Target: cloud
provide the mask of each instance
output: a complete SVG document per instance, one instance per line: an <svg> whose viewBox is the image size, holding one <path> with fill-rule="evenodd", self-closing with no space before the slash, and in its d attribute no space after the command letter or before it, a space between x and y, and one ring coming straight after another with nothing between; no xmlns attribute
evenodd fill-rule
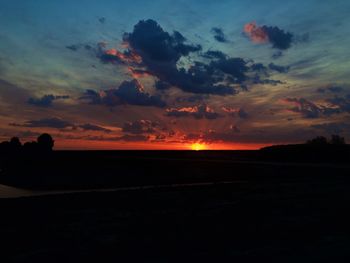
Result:
<svg viewBox="0 0 350 263"><path fill-rule="evenodd" d="M293 34L289 32L285 32L285 31L277 27L265 26L258 26L255 21L247 24L244 27L244 31L250 38L252 42L262 44L267 43L271 43L273 48L284 50L288 49L291 47L293 40Z"/></svg>
<svg viewBox="0 0 350 263"><path fill-rule="evenodd" d="M79 45L69 45L67 46L66 47L66 48L72 51L78 51L80 47Z"/></svg>
<svg viewBox="0 0 350 263"><path fill-rule="evenodd" d="M45 118L37 120L30 120L26 122L23 124L12 123L8 124L11 126L18 127L43 128L53 128L62 130L66 129L73 130L77 130L77 129L85 131L96 131L108 133L112 131L111 130L104 128L100 126L88 123L86 124L82 124L78 125L64 120L60 118L52 117L54 118Z"/></svg>
<svg viewBox="0 0 350 263"><path fill-rule="evenodd" d="M105 23L107 19L105 17L102 17L98 18L98 20L101 24L105 24Z"/></svg>
<svg viewBox="0 0 350 263"><path fill-rule="evenodd" d="M235 133L240 133L241 132L238 126L237 126L233 124L231 125L230 126L230 131L234 132Z"/></svg>
<svg viewBox="0 0 350 263"><path fill-rule="evenodd" d="M266 43L270 40L269 39L267 32L261 27L257 26L256 22L252 22L247 24L244 26L244 31L250 38L254 43Z"/></svg>
<svg viewBox="0 0 350 263"><path fill-rule="evenodd" d="M171 117L193 117L196 119L208 119L210 120L219 118L221 116L205 104L200 104L202 105L191 107L186 107L177 109L173 108L167 109L166 112L166 116Z"/></svg>
<svg viewBox="0 0 350 263"><path fill-rule="evenodd" d="M319 105L316 104L304 98L287 98L281 101L288 103L291 103L295 105L295 107L289 109L289 111L297 113L299 113L305 118L318 118L322 116L323 115L329 116L330 115L336 114L341 112L338 108Z"/></svg>
<svg viewBox="0 0 350 263"><path fill-rule="evenodd" d="M235 117L236 116L237 116L242 119L247 119L249 116L247 112L242 108L236 108L226 107L222 107L222 110L230 115Z"/></svg>
<svg viewBox="0 0 350 263"><path fill-rule="evenodd" d="M255 75L255 76L252 80L253 83L256 84L260 84L264 85L267 84L275 86L280 84L284 84L285 83L279 80L267 79L262 79L259 75Z"/></svg>
<svg viewBox="0 0 350 263"><path fill-rule="evenodd" d="M70 50L75 52L81 50L79 49L84 48L86 50L91 50L94 48L88 44L84 44L82 43L80 44L75 44L66 46L66 48Z"/></svg>
<svg viewBox="0 0 350 263"><path fill-rule="evenodd" d="M134 28L133 33L125 33L124 39L141 57L147 61L175 62L179 60L181 56L187 56L189 53L194 52L201 50L201 45L194 45L186 44L186 39L178 31L174 31L172 35L165 31L158 25L156 21L148 19L150 20L141 20Z"/></svg>
<svg viewBox="0 0 350 263"><path fill-rule="evenodd" d="M88 123L86 124L84 124L76 126L77 127L85 131L96 131L108 133L113 132L109 129L107 129L100 126Z"/></svg>
<svg viewBox="0 0 350 263"><path fill-rule="evenodd" d="M289 71L290 67L286 66L280 66L273 63L270 63L269 65L269 69L276 71L280 73L287 73Z"/></svg>
<svg viewBox="0 0 350 263"><path fill-rule="evenodd" d="M212 34L213 32L214 38L215 40L222 43L227 43L228 41L222 29L217 27L215 27L211 29Z"/></svg>
<svg viewBox="0 0 350 263"><path fill-rule="evenodd" d="M23 124L19 124L13 123L9 124L12 126L21 127L28 127L37 128L42 127L53 128L62 129L70 127L74 127L75 125L67 121L63 120L59 118L53 117L55 118L47 118L36 120L30 120Z"/></svg>
<svg viewBox="0 0 350 263"><path fill-rule="evenodd" d="M198 94L194 95L181 97L176 98L176 101L181 103L182 102L189 102L191 103L202 102L209 99L210 98L209 95L203 94Z"/></svg>
<svg viewBox="0 0 350 263"><path fill-rule="evenodd" d="M350 113L350 94L346 95L348 96L343 97L339 97L337 96L333 98L327 99L326 101L332 105L332 106L337 108L340 112L346 112Z"/></svg>
<svg viewBox="0 0 350 263"><path fill-rule="evenodd" d="M149 141L149 136L139 135L130 135L126 134L128 135L118 136L90 136L92 135L86 136L78 136L80 137L74 136L65 136L66 139L77 139L81 140L98 141L121 142L119 141L130 142L144 142Z"/></svg>
<svg viewBox="0 0 350 263"><path fill-rule="evenodd" d="M100 50L98 57L105 63L120 63L128 66L130 74L136 78L147 76L151 76L156 79L155 86L157 90L164 90L170 87L176 87L186 92L198 94L227 95L234 95L238 93L240 89L245 89L244 82L250 80L249 73L255 70L249 66L250 62L238 57L234 58L228 56L222 52L218 51L209 51L201 53L202 48L201 45L190 44L182 34L176 31L171 34L166 32L155 20L142 20L137 23L131 33L124 33L123 40L124 51L119 51L115 49L106 49L106 44L99 44ZM208 59L205 61L196 61L191 58L192 63L185 68L179 66L180 59L184 57L188 58L192 54ZM267 82L260 81L259 83L267 84Z"/></svg>
<svg viewBox="0 0 350 263"><path fill-rule="evenodd" d="M295 107L288 109L291 111L296 113L300 113L303 117L308 118L318 118L322 113L322 109L317 105L312 102L307 100L303 98L286 98L286 99L282 101L289 103L293 103L295 106Z"/></svg>
<svg viewBox="0 0 350 263"><path fill-rule="evenodd" d="M112 48L113 49L104 50L103 45L99 45L98 47L97 56L103 63L117 63L133 65L141 64L142 60L142 58L136 53L129 50L122 52L116 49Z"/></svg>
<svg viewBox="0 0 350 263"><path fill-rule="evenodd" d="M87 100L89 104L93 104L111 106L115 106L125 104L144 106L164 107L166 104L161 98L160 96L153 96L145 92L143 87L140 82L135 79L131 81L125 81L116 89L105 90L100 92L98 92L91 90L87 90L84 94L80 99Z"/></svg>
<svg viewBox="0 0 350 263"><path fill-rule="evenodd" d="M170 88L171 86L171 85L165 82L161 81L156 81L155 86L156 89L159 90L166 90Z"/></svg>
<svg viewBox="0 0 350 263"><path fill-rule="evenodd" d="M310 126L316 129L322 130L328 133L329 134L340 134L344 132L350 132L350 124L348 123L340 122L342 123L326 123L314 125Z"/></svg>
<svg viewBox="0 0 350 263"><path fill-rule="evenodd" d="M211 59L226 59L227 57L228 56L224 53L220 51L216 50L209 50L202 54L203 57Z"/></svg>
<svg viewBox="0 0 350 263"><path fill-rule="evenodd" d="M139 120L137 121L124 123L122 130L122 131L126 133L137 134L153 133L155 130L155 126L156 128L159 124L157 122L153 122L149 120Z"/></svg>
<svg viewBox="0 0 350 263"><path fill-rule="evenodd" d="M70 97L66 95L62 96L57 96L50 94L48 95L44 95L43 97L39 98L29 98L27 102L28 104L33 105L40 107L51 107L53 102L53 101L63 99L69 99Z"/></svg>
<svg viewBox="0 0 350 263"><path fill-rule="evenodd" d="M244 61L238 58L228 59L223 57L218 61L212 62L210 65L195 61L187 71L183 68L178 68L177 64L181 57L185 57L192 53L198 53L202 49L200 45L196 45L188 44L185 38L180 33L176 31L172 34L166 32L153 20L141 20L134 28L133 32L124 34L124 42L127 44L129 52L137 54L141 57L142 62L138 66L146 68L146 70L160 81L161 85L156 85L159 89L163 89L172 86L178 87L184 91L194 93L223 95L236 93L234 89L229 85L220 84L225 81L225 75L230 74L232 79L238 82L244 79L244 72L248 69L243 65Z"/></svg>
<svg viewBox="0 0 350 263"><path fill-rule="evenodd" d="M318 88L317 91L319 93L340 93L344 91L344 88L343 88L339 86L329 86L331 87L323 88Z"/></svg>
<svg viewBox="0 0 350 263"><path fill-rule="evenodd" d="M147 141L149 140L149 136L139 135L129 135L127 134L119 137L115 137L108 140L118 141L135 142L140 142Z"/></svg>

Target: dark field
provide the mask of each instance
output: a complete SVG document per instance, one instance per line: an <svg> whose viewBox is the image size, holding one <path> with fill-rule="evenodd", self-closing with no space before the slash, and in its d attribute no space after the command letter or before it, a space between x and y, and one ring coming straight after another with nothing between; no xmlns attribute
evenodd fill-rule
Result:
<svg viewBox="0 0 350 263"><path fill-rule="evenodd" d="M1 214L0 219L1 262L204 262L350 262L350 217L348 212L350 199L350 167L347 162L335 160L317 162L306 159L285 159L254 152L55 152L50 156L20 159L20 164L6 163L1 179L2 183L34 189L53 189L57 190L103 188L120 188L134 186L153 186L148 188L136 188L132 190L103 192L98 191L13 199L0 199Z"/></svg>

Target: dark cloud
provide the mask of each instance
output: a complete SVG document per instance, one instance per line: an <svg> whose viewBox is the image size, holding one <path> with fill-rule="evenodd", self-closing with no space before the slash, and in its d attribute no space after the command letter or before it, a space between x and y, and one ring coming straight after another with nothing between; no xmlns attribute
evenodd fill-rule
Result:
<svg viewBox="0 0 350 263"><path fill-rule="evenodd" d="M324 131L329 134L340 134L344 132L350 132L350 124L348 123L340 122L342 123L326 123L314 125L312 125L313 128L318 129Z"/></svg>
<svg viewBox="0 0 350 263"><path fill-rule="evenodd" d="M175 100L178 102L188 102L193 103L198 102L202 102L209 99L209 95L201 94L197 94L195 95L183 97L179 97Z"/></svg>
<svg viewBox="0 0 350 263"><path fill-rule="evenodd" d="M88 135L90 136L78 136L80 137L72 136L65 136L66 139L78 139L82 140L99 141L105 141L114 142L118 141L118 142L122 141L127 142L144 142L149 141L149 136L139 135L133 135L113 136L94 136Z"/></svg>
<svg viewBox="0 0 350 263"><path fill-rule="evenodd" d="M166 114L166 116L173 117L193 117L196 119L208 119L210 120L219 118L221 116L205 104L200 104L202 105L192 107L188 107L180 108L177 109L173 108L167 109Z"/></svg>
<svg viewBox="0 0 350 263"><path fill-rule="evenodd" d="M274 52L272 56L273 59L277 59L283 56L283 52L281 51L276 51L278 52Z"/></svg>
<svg viewBox="0 0 350 263"><path fill-rule="evenodd" d="M156 21L148 19L150 20L142 20L134 27L134 31L131 33L126 33L124 36L124 40L128 42L130 45L143 59L148 60L166 62L175 62L179 60L181 56L187 56L189 53L194 52L201 50L201 46L197 45L191 45L185 43L186 39L178 32L176 31L171 35L167 32L166 32L158 25Z"/></svg>
<svg viewBox="0 0 350 263"><path fill-rule="evenodd" d="M233 79L235 83L241 83L245 81L247 77L246 78L246 73L248 70L247 62L241 58L229 58L227 59L220 59L216 61L212 61L209 66L209 71L214 71L218 70L225 74L226 74L230 75Z"/></svg>
<svg viewBox="0 0 350 263"><path fill-rule="evenodd" d="M270 63L269 65L269 69L274 70L272 71L276 71L280 73L287 73L289 71L290 67L286 66L282 66L274 64L275 63Z"/></svg>
<svg viewBox="0 0 350 263"><path fill-rule="evenodd" d="M222 29L220 28L215 27L211 29L212 34L213 32L214 38L215 40L222 43L227 43L228 41Z"/></svg>
<svg viewBox="0 0 350 263"><path fill-rule="evenodd" d="M21 131L17 133L16 133L15 137L22 138L36 138L42 134L38 132L35 132L28 130L26 131ZM12 134L11 136L13 136Z"/></svg>
<svg viewBox="0 0 350 263"><path fill-rule="evenodd" d="M293 39L293 34L292 34L281 29L277 27L265 26L263 26L263 29L267 34L269 38L269 41L272 43L273 47L278 49L285 50L291 47L291 46Z"/></svg>
<svg viewBox="0 0 350 263"><path fill-rule="evenodd" d="M267 72L268 68L264 65L261 63L254 63L251 67L252 70L258 72L262 72L267 74Z"/></svg>
<svg viewBox="0 0 350 263"><path fill-rule="evenodd" d="M303 98L288 98L284 100L284 101L288 103L292 103L295 104L295 107L288 109L291 111L296 113L300 113L303 117L308 118L318 118L322 113L322 109L317 105L310 101Z"/></svg>
<svg viewBox="0 0 350 263"><path fill-rule="evenodd" d="M245 25L244 28L245 33L249 36L252 41L256 43L266 43L268 42L272 44L272 47L277 49L284 50L288 49L291 47L293 40L293 34L289 32L285 32L285 31L275 26L276 27L268 26L259 26L254 22L252 22Z"/></svg>
<svg viewBox="0 0 350 263"><path fill-rule="evenodd" d="M101 24L105 24L106 20L106 18L105 17L102 17L98 18L98 20Z"/></svg>
<svg viewBox="0 0 350 263"><path fill-rule="evenodd" d="M166 90L170 88L172 86L168 83L163 81L156 81L155 86L156 89L159 90Z"/></svg>
<svg viewBox="0 0 350 263"><path fill-rule="evenodd" d="M249 116L247 112L243 109L240 109L238 112L238 116L242 119L247 119Z"/></svg>
<svg viewBox="0 0 350 263"><path fill-rule="evenodd" d="M344 91L344 88L343 88L339 86L330 86L332 87L322 88L318 88L317 91L319 93L328 93L326 92L333 93L340 93Z"/></svg>
<svg viewBox="0 0 350 263"><path fill-rule="evenodd" d="M105 90L99 93L95 91L91 90L87 90L83 96L79 99L86 100L91 104L97 104L111 106L115 106L123 104L137 105L142 106L147 106L162 107L166 106L165 102L158 96L153 96L145 92L142 86L136 79L129 81L125 81L116 89Z"/></svg>
<svg viewBox="0 0 350 263"><path fill-rule="evenodd" d="M84 124L76 126L77 127L85 131L95 131L108 133L112 132L111 130L104 128L100 126L88 123L86 124Z"/></svg>
<svg viewBox="0 0 350 263"><path fill-rule="evenodd" d="M38 128L42 127L53 128L62 129L70 127L74 127L75 125L67 121L57 118L53 117L55 118L47 118L36 120L32 120L25 122L27 123L21 124L12 123L9 125L13 126L20 127L27 127Z"/></svg>
<svg viewBox="0 0 350 263"><path fill-rule="evenodd" d="M36 120L30 120L26 122L23 124L11 123L10 126L20 127L41 128L53 128L62 130L66 129L73 130L94 131L104 132L107 133L111 132L111 130L104 128L100 126L88 123L86 124L77 125L68 121L66 121L60 118L52 117L54 118L47 118Z"/></svg>
<svg viewBox="0 0 350 263"><path fill-rule="evenodd" d="M64 95L66 96L57 96L50 94L48 95L44 95L43 97L39 98L29 98L27 102L29 104L41 107L48 107L52 106L53 101L61 99L68 99L71 97Z"/></svg>
<svg viewBox="0 0 350 263"><path fill-rule="evenodd" d="M331 107L318 105L304 98L288 98L282 101L288 103L292 103L296 106L295 107L288 109L291 111L296 113L300 113L303 117L308 118L318 118L322 116L323 115L327 116L335 114L341 113L340 109L335 107Z"/></svg>
<svg viewBox="0 0 350 263"><path fill-rule="evenodd" d="M233 124L233 125L230 126L230 131L231 131L235 133L240 133L241 132L238 126L237 126Z"/></svg>
<svg viewBox="0 0 350 263"><path fill-rule="evenodd" d="M250 116L249 115L243 108L236 108L226 107L222 107L222 110L227 113L231 116L235 117L237 116L242 119L246 119Z"/></svg>
<svg viewBox="0 0 350 263"><path fill-rule="evenodd" d="M344 97L339 97L337 96L333 98L327 99L326 101L331 104L331 105L335 107L341 112L346 112L350 113L350 94Z"/></svg>
<svg viewBox="0 0 350 263"><path fill-rule="evenodd" d="M267 84L275 86L280 84L284 84L284 82L277 80L269 79L271 71L276 71L280 73L286 73L289 71L289 67L281 66L271 63L267 66L266 66L261 63L255 63L250 66L250 70L254 72L255 72L255 76L251 77L251 80L253 84L261 84L263 85Z"/></svg>
<svg viewBox="0 0 350 263"><path fill-rule="evenodd" d="M103 98L101 94L93 90L89 90L91 89L87 90L86 90L82 97L80 97L81 100L85 100L89 101L89 104L95 105L99 104L103 104Z"/></svg>
<svg viewBox="0 0 350 263"><path fill-rule="evenodd" d="M117 141L136 142L144 142L149 140L149 136L139 135L129 135L127 134L120 137L116 137L112 139L108 139L110 140Z"/></svg>
<svg viewBox="0 0 350 263"><path fill-rule="evenodd" d="M137 134L143 134L152 133L154 132L156 127L159 125L157 122L153 122L149 120L137 120L139 121L128 122L124 123L122 130L122 131L126 133Z"/></svg>
<svg viewBox="0 0 350 263"><path fill-rule="evenodd" d="M99 58L102 63L112 63L132 65L137 65L141 63L141 57L137 54L136 53L129 50L122 52L116 49L111 49L105 50L105 45L104 45L100 43L96 52L96 56Z"/></svg>
<svg viewBox="0 0 350 263"><path fill-rule="evenodd" d="M253 79L252 77L252 82L255 84L261 84L263 85L267 84L275 86L280 84L284 84L285 83L279 80L267 79L260 78L262 77L258 75L254 75L256 76Z"/></svg>
<svg viewBox="0 0 350 263"><path fill-rule="evenodd" d="M113 95L118 97L123 103L132 104L130 105L148 106L163 107L166 105L164 101L163 102L159 96L153 96L145 92L143 88L140 83L136 80L132 80L134 81L125 81L121 84L117 90L113 91Z"/></svg>
<svg viewBox="0 0 350 263"><path fill-rule="evenodd" d="M211 59L226 59L227 57L228 56L224 53L220 51L216 50L209 50L202 54L203 57Z"/></svg>
<svg viewBox="0 0 350 263"><path fill-rule="evenodd" d="M199 62L194 62L192 66L187 70L177 67L177 63L181 57L187 56L191 53L200 51L202 46L187 44L185 39L179 32L175 32L171 35L163 30L154 20L141 21L134 27L134 31L124 35L124 41L128 43L130 51L139 55L142 59L142 66L145 66L150 73L161 81L160 88L171 86L176 86L184 91L193 93L214 94L223 95L236 93L233 88L228 85L219 84L225 81L225 74L231 75L232 79L239 82L245 79L244 73L247 69L243 60L238 58L228 59L222 56L218 61L213 61L210 65Z"/></svg>
<svg viewBox="0 0 350 263"><path fill-rule="evenodd" d="M78 51L80 49L80 45L77 45L73 44L75 45L70 45L66 46L66 48L72 51Z"/></svg>
<svg viewBox="0 0 350 263"><path fill-rule="evenodd" d="M122 52L115 49L106 50L106 44L99 44L100 50L98 57L105 63L121 63L127 65L132 75L136 78L141 74L134 74L140 71L157 79L155 86L157 90L163 90L173 86L190 93L222 95L233 95L238 93L240 89L246 89L244 82L249 80L249 72L254 71L254 68L250 68L249 62L241 58L232 58L219 51L208 51L204 53L199 53L202 49L200 45L189 44L184 36L180 33L176 31L171 34L163 30L161 26L154 20L141 20L135 26L133 32L129 33L125 33L123 38L126 50ZM178 63L181 57L188 57L192 52L209 60L205 64L204 62L194 61L187 69L179 67Z"/></svg>

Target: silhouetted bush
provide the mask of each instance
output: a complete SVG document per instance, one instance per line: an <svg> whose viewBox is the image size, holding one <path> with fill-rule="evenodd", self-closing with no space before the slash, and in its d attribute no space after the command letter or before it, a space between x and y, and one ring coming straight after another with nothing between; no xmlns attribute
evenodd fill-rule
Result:
<svg viewBox="0 0 350 263"><path fill-rule="evenodd" d="M332 136L329 141L326 137L322 136L319 136L307 141L307 144L312 145L319 146L331 144L332 145L345 145L346 143L345 138L338 135L332 135Z"/></svg>
<svg viewBox="0 0 350 263"><path fill-rule="evenodd" d="M332 137L330 143L334 145L345 145L346 143L345 138L338 135L332 135Z"/></svg>
<svg viewBox="0 0 350 263"><path fill-rule="evenodd" d="M317 136L319 137L316 137L312 139L307 141L307 144L314 145L327 145L328 143L328 141L326 137L322 136Z"/></svg>

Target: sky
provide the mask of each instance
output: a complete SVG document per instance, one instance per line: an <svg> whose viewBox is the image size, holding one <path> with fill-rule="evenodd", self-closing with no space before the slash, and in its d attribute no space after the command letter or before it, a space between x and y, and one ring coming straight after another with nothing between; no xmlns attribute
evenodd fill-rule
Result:
<svg viewBox="0 0 350 263"><path fill-rule="evenodd" d="M348 49L350 41L350 1L297 0L286 2L274 0L225 0L219 1L197 0L156 0L152 1L140 0L85 0L0 0L0 140L7 140L14 136L20 137L23 142L35 140L44 131L54 136L56 149L189 149L199 145L206 149L256 149L267 145L305 142L313 136L338 134L350 140L350 53Z"/></svg>

